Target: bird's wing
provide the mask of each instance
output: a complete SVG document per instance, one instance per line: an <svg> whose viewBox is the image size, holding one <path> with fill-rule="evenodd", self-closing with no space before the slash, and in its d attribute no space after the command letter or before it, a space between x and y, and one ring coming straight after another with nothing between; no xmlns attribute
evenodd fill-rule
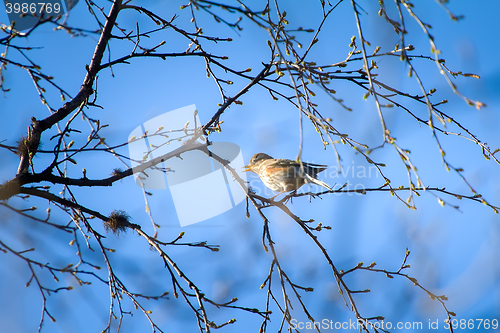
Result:
<svg viewBox="0 0 500 333"><path fill-rule="evenodd" d="M302 165L304 169L304 172L308 174L313 177L316 177L317 174L327 169L327 165L321 165L303 162L302 161ZM300 163L287 159L276 159L268 166L282 168L291 166L300 168Z"/></svg>
<svg viewBox="0 0 500 333"><path fill-rule="evenodd" d="M322 165L311 163L303 162L303 165L308 167L315 168L320 168L324 170L327 168L327 165Z"/></svg>
<svg viewBox="0 0 500 333"><path fill-rule="evenodd" d="M272 166L280 167L284 167L293 166L299 165L300 164L292 160L286 159L276 159L274 160L273 161Z"/></svg>
<svg viewBox="0 0 500 333"><path fill-rule="evenodd" d="M325 165L320 165L307 163L303 163L304 169L305 172L309 174L313 177L316 177L317 174L327 169L327 166Z"/></svg>
<svg viewBox="0 0 500 333"><path fill-rule="evenodd" d="M292 160L286 159L276 159L273 161L273 165L280 166L300 166L300 163L297 162ZM327 165L321 165L312 163L302 162L302 166L303 164L304 168L319 169L325 170L327 167Z"/></svg>

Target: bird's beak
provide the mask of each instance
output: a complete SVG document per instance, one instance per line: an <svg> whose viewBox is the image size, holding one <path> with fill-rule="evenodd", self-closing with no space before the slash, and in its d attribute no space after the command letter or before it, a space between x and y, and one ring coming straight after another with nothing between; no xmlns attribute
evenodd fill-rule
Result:
<svg viewBox="0 0 500 333"><path fill-rule="evenodd" d="M243 167L244 168L245 168L244 172L246 172L251 171L251 167L248 165Z"/></svg>

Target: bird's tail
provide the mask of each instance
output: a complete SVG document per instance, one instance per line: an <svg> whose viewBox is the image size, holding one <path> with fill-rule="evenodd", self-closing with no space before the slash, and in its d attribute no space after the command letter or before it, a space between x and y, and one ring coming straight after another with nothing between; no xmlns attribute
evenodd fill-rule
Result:
<svg viewBox="0 0 500 333"><path fill-rule="evenodd" d="M317 185L321 186L329 190L330 191L332 191L332 189L324 182L310 176L309 174L305 173L305 177L307 182L309 183L313 183Z"/></svg>

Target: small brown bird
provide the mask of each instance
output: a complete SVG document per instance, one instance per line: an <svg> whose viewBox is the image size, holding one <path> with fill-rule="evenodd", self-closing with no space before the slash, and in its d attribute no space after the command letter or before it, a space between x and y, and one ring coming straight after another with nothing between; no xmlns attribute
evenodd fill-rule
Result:
<svg viewBox="0 0 500 333"><path fill-rule="evenodd" d="M300 163L292 160L284 159L274 159L270 156L264 153L256 153L251 159L249 164L245 166L246 170L256 173L267 187L274 191L280 192L276 196L284 192L294 191L298 189L303 185L307 183L313 183L323 187L331 191L332 189L325 183L315 178L317 174L325 170L328 166L302 162L303 172Z"/></svg>

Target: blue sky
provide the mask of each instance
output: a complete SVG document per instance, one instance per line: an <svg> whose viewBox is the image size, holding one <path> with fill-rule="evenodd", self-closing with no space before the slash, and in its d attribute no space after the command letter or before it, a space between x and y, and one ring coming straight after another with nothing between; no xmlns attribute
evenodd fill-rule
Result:
<svg viewBox="0 0 500 333"><path fill-rule="evenodd" d="M411 252L409 274L434 293L449 296L446 306L461 319L500 319L499 217L488 208L476 202L441 196L450 203L460 205L460 212L449 207L441 207L434 196L424 193L416 200L417 210L413 211L387 193L370 193L366 195L328 195L320 199L297 198L289 207L296 215L331 226L333 230L324 230L318 235L339 269L348 269L360 262L376 262L382 268L397 270L408 247ZM482 79L460 78L453 81L461 92L488 105L479 111L454 96L432 62L415 62L428 90L437 88L436 100L449 99L443 109L493 148L500 147L499 112L500 65L494 56L500 52L500 33L496 18L500 4L493 0L474 3L451 1L449 8L466 19L453 23L436 2L428 0L414 9L431 25L435 41L450 69L480 75ZM267 275L272 257L261 248L262 221L254 210L247 220L244 202L218 216L184 229L179 225L171 193L167 190L150 190L154 195L148 198L155 222L160 225L159 239L169 240L185 230L185 241L205 241L222 246L220 252L180 247L171 248L169 253L208 296L222 302L238 296L240 305L265 308L265 291L258 288ZM221 100L212 78L206 78L203 59L137 59L113 68L114 78L109 70L100 72L98 102L104 109L88 109L88 114L109 125L102 134L110 145L126 142L133 129L156 116L195 103L202 123L208 122ZM281 99L275 102L264 89L255 88L241 98L243 105L230 107L223 115L223 132L211 135L211 141L237 143L246 162L257 151L279 158L296 158L299 145L298 111ZM315 292L302 295L314 318L344 322L354 318L337 293L331 272L320 252L293 221L277 209L265 209L282 266L296 284L315 287ZM364 316L384 315L391 322L427 322L438 320L442 329L445 312L438 304L402 277L391 279L369 272L358 272L345 279L355 289L372 289L372 293L355 297ZM44 47L30 52L37 63L73 96L79 89L98 36L72 38L47 26L30 36L26 44ZM384 110L388 127L403 148L408 148L425 184L467 195L471 193L458 176L445 170L429 129L420 126L399 108ZM60 282L76 289L49 297L49 309L57 318L56 325L46 320L45 332L84 332L101 330L106 326L109 303L108 288L97 281L82 288L70 279ZM136 235L131 232L118 236L108 235L106 245L118 251L110 256L124 282L135 291L151 294L172 290L170 279L158 256ZM7 332L34 331L38 326L42 300L36 287L24 288L30 274L25 264L8 254L0 254L0 298L11 301L0 314L0 327ZM317 99L321 112L355 140L375 146L381 143L381 130L372 98L362 99L364 92L348 82L333 82L333 87L353 112L346 111L330 98L319 93ZM13 145L26 132L31 116L41 119L49 114L41 104L27 73L10 66L4 73L5 85L12 90L0 96L0 142ZM71 237L20 218L6 209L0 209L1 238L19 250L35 246L34 259L62 265L76 258L69 244ZM269 56L266 33L244 20L244 30L238 33L205 16L199 15L205 34L233 38L231 43L204 43L206 51L230 56L225 64L258 73ZM345 174L336 175L336 159L331 149L324 150L313 127L305 121L303 160L330 166L319 178L331 185L349 182L350 186L376 187L384 184L363 158L345 146L339 147ZM483 158L479 146L455 136L442 136L441 141L451 165L463 168L470 184L492 204L500 205L499 166ZM146 232L153 233L140 189L130 177L109 188L74 189L83 203L105 214L123 208ZM319 63L333 63L345 59L351 36L356 33L353 12L348 1L332 14L309 57ZM196 331L194 315L181 299L145 302L164 331ZM363 28L370 43L391 49L398 38L377 14L376 2L363 1ZM69 173L79 178L84 166L90 179L106 177L114 167L124 167L111 157L88 152ZM417 91L414 80L407 77L408 68L396 58L380 60L378 75L403 90ZM385 169L395 187L407 184L405 169L394 150L389 147L374 152L371 158L387 165ZM319 13L319 5L304 6L300 1L289 1L283 8L291 25L315 28L308 22ZM213 319L220 323L236 316L238 322L225 331L256 332L261 319L241 312L219 312L212 308ZM181 2L140 1L140 5L147 7L168 19L176 13L179 26L190 27L188 10L178 11ZM185 50L186 42L167 29L162 35L143 42L147 48L165 39L164 53ZM0 149L0 181L12 178L17 170L17 156ZM415 25L408 23L413 30L407 37L417 54L429 53L428 40ZM95 29L82 2L68 16L70 25ZM148 331L148 324L141 312L135 312L132 318L126 317L123 332ZM130 29L138 20L143 30L153 25L134 13L123 12L118 19ZM134 44L111 42L112 59L129 53ZM217 72L221 76L235 82L225 90L232 96L248 82ZM46 201L27 202L17 200L16 207L39 206L38 216L45 216ZM88 125L79 119L77 126L84 134L74 137L76 147L87 139ZM54 107L63 105L57 93L47 90ZM276 332L281 318L276 310L270 329ZM85 252L87 258L101 264L99 253ZM298 303L293 303L298 320L306 321ZM263 185L250 173L249 180L263 191ZM46 133L43 148L51 149L47 138L57 132ZM39 156L40 169L51 157ZM427 109L415 107L415 112L425 116ZM66 221L68 217L54 212L54 217ZM311 36L305 34L298 37L307 42ZM104 232L98 221L94 221L97 230ZM0 22L8 20L0 12Z"/></svg>

